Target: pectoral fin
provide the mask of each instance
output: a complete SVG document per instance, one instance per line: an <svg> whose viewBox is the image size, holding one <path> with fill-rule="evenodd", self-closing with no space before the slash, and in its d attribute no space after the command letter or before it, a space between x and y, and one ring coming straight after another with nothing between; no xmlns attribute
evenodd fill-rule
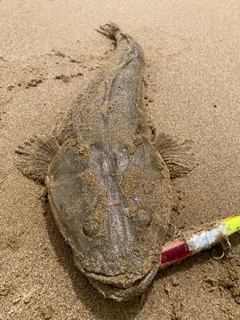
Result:
<svg viewBox="0 0 240 320"><path fill-rule="evenodd" d="M18 147L15 151L18 156L16 160L16 164L18 169L26 176L38 182L44 183L48 168L54 157L59 149L59 144L55 137L49 136L39 135L34 137L20 145Z"/></svg>
<svg viewBox="0 0 240 320"><path fill-rule="evenodd" d="M195 159L191 151L191 147L188 141L181 143L174 140L170 135L164 133L160 133L157 137L154 143L157 150L167 165L169 169L171 178L173 179L184 175L191 171L196 164Z"/></svg>

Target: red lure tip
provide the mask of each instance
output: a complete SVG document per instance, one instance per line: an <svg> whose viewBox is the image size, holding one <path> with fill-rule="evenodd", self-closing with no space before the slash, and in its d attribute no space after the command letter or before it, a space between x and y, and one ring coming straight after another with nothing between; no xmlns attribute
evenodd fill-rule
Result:
<svg viewBox="0 0 240 320"><path fill-rule="evenodd" d="M168 265L181 260L192 254L192 251L189 251L187 244L184 242L178 242L162 249L161 258L160 268L164 267Z"/></svg>

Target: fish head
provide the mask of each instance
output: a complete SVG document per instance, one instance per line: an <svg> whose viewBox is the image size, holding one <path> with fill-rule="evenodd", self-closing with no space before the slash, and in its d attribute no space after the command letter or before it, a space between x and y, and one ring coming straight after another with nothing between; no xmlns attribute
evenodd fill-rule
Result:
<svg viewBox="0 0 240 320"><path fill-rule="evenodd" d="M54 159L49 169L46 181L50 203L56 222L61 232L73 250L75 264L88 278L93 285L105 296L119 301L128 299L142 292L152 281L158 269L163 239L167 228L171 199L170 180L169 176L164 175L164 166L159 159L159 166L154 167L151 153L155 152L150 144L138 146L133 154L125 147L114 147L100 143L90 145L88 156L79 153L73 148L65 147L61 149Z"/></svg>

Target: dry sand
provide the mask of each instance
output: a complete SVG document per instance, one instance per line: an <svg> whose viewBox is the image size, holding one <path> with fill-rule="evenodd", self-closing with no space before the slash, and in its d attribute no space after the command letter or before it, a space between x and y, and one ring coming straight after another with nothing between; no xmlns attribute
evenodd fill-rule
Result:
<svg viewBox="0 0 240 320"><path fill-rule="evenodd" d="M43 187L22 176L14 166L14 150L19 143L40 132L51 133L59 115L66 112L70 104L83 89L85 83L96 71L99 60L110 47L109 41L96 33L94 29L110 20L117 23L140 43L144 49L146 64L145 80L148 85L146 89L146 102L157 130L172 134L181 140L192 139L198 165L187 177L174 180L175 196L175 208L171 219L180 230L189 230L194 226L238 214L240 210L240 157L239 153L240 131L240 68L240 2L217 0L208 1L138 0L121 1L65 0L18 0L12 1L0 0L0 135L0 184L1 188L0 207L0 320L35 319L92 319L137 319L186 320L225 319L240 320L240 234L231 237L233 256L217 261L211 256L218 253L213 249L186 260L159 273L145 294L128 302L120 303L104 299L77 270L73 262L70 248L66 245L55 224L48 206L42 204Z"/></svg>

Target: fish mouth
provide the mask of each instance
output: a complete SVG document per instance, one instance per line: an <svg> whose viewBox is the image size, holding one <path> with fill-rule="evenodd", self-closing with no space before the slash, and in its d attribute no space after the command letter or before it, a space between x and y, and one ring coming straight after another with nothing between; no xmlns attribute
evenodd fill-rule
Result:
<svg viewBox="0 0 240 320"><path fill-rule="evenodd" d="M105 298L113 299L120 302L120 301L124 301L129 300L135 296L136 296L142 293L150 284L154 278L158 270L158 266L156 266L150 270L143 278L139 279L130 286L126 288L117 286L99 281L95 279L88 277L89 280L91 284L103 294Z"/></svg>

